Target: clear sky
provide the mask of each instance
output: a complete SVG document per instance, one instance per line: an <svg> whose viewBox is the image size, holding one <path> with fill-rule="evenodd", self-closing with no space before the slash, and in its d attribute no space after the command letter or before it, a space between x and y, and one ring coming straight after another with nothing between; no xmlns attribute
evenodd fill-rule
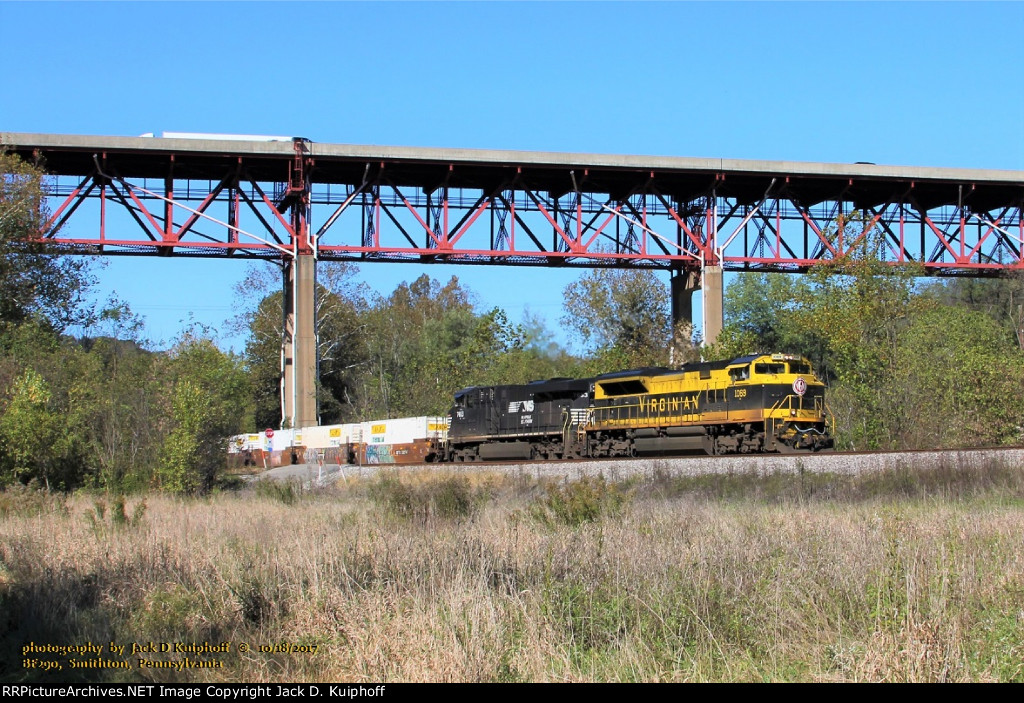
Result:
<svg viewBox="0 0 1024 703"><path fill-rule="evenodd" d="M163 131L298 135L318 142L638 154L1010 169L1024 169L1024 3L602 2L314 3L0 2L0 131L132 136ZM147 320L149 338L171 342L188 316L218 328L231 313L232 285L244 275L244 262L174 260L114 257L100 273L99 298L114 292ZM500 305L518 320L525 305L557 327L561 290L576 274L522 269L374 264L362 266L361 277L382 293L425 272L444 281L454 273L479 295L482 308ZM221 342L240 350L241 339L224 336Z"/></svg>

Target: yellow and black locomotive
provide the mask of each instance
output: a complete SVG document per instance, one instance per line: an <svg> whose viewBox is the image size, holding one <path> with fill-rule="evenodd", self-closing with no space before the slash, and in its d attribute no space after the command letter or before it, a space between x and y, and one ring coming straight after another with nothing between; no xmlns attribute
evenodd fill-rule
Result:
<svg viewBox="0 0 1024 703"><path fill-rule="evenodd" d="M824 386L804 357L787 354L757 354L726 361L689 364L678 369L648 368L601 375L587 379L554 379L521 385L466 388L456 393L444 458L458 462L503 459L549 459L702 453L714 455L736 453L816 451L832 447L831 424L824 397Z"/></svg>

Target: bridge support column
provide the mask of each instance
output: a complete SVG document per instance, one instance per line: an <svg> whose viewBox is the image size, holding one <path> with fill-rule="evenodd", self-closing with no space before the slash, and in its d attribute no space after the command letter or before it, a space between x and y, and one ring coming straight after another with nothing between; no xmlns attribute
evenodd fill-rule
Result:
<svg viewBox="0 0 1024 703"><path fill-rule="evenodd" d="M692 296L694 292L700 288L700 276L698 271L687 271L674 274L670 280L671 309L673 329L681 323L693 324L693 313Z"/></svg>
<svg viewBox="0 0 1024 703"><path fill-rule="evenodd" d="M703 337L705 345L714 343L721 331L724 324L723 309L723 270L721 266L705 266L702 272L688 271L673 276L670 281L672 317L673 327L683 322L693 325L693 312L692 295L697 290L703 290Z"/></svg>
<svg viewBox="0 0 1024 703"><path fill-rule="evenodd" d="M301 254L285 262L284 279L284 330L282 354L283 362L282 387L282 426L300 427L315 426L318 422L316 387L317 377L317 355L315 327L315 258L310 254Z"/></svg>
<svg viewBox="0 0 1024 703"><path fill-rule="evenodd" d="M724 325L724 301L723 268L719 266L705 266L702 274L703 300L703 319L704 345L713 344L721 332Z"/></svg>

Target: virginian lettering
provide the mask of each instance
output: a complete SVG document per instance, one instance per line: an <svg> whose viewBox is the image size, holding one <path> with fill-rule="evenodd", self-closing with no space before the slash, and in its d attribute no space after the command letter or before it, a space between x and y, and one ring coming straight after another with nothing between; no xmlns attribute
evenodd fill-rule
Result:
<svg viewBox="0 0 1024 703"><path fill-rule="evenodd" d="M699 407L698 403L699 393L689 395L676 396L669 398L664 396L657 398L642 395L639 399L640 413L651 415L678 414L693 414L699 412Z"/></svg>

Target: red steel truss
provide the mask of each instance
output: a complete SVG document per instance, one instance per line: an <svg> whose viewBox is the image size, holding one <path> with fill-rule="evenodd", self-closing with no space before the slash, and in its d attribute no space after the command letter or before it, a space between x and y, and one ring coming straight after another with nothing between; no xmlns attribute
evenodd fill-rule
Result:
<svg viewBox="0 0 1024 703"><path fill-rule="evenodd" d="M919 264L931 274L984 275L1024 266L1024 172L724 160L351 146L313 143L305 140L123 138L0 133L0 142L27 159L39 159L49 173L50 222L40 236L75 254L127 254L281 258L305 253L322 260L388 261L557 266L634 266L683 272L715 264L730 270L804 271L816 263L833 259L868 241L886 262Z"/></svg>

